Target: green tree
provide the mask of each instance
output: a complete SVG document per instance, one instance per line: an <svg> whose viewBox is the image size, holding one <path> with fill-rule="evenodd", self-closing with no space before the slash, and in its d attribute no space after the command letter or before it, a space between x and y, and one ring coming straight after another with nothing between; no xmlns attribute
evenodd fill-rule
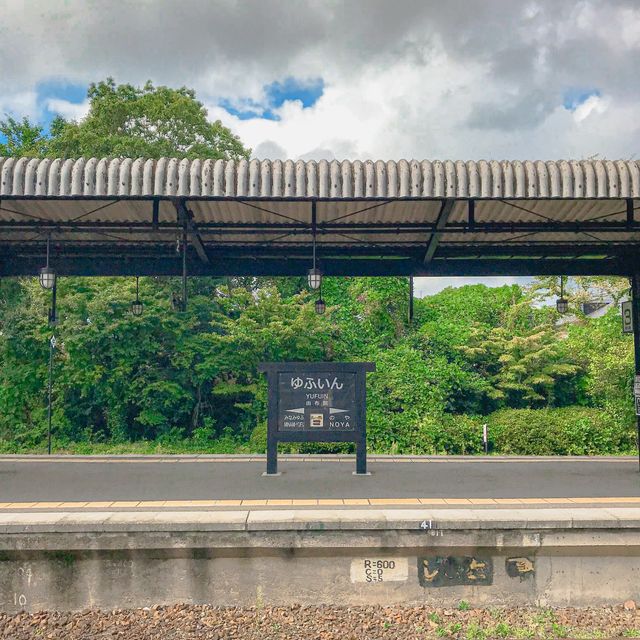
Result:
<svg viewBox="0 0 640 640"><path fill-rule="evenodd" d="M612 276L573 276L564 280L564 296L569 302L573 313L581 314L581 305L586 302L595 301L601 301L612 302L616 305L629 294L630 285L627 278ZM538 302L547 302L560 296L560 278L556 276L541 276L535 278L527 288L527 296Z"/></svg>
<svg viewBox="0 0 640 640"><path fill-rule="evenodd" d="M491 385L487 396L502 406L520 407L550 405L554 403L561 382L566 378L573 377L580 371L580 367L566 350L559 337L552 327L541 325L520 334L516 334L508 327L475 327L467 344L460 347L461 351Z"/></svg>
<svg viewBox="0 0 640 640"><path fill-rule="evenodd" d="M64 278L59 281L58 300L60 321L56 332L59 338L55 364L55 436L57 445L73 442L125 442L141 440L174 439L197 436L201 445L223 435L247 439L254 426L264 418L265 379L257 373L257 363L269 360L324 359L329 317L317 316L307 292L284 299L274 287L255 292L242 288L228 289L221 280L203 279L189 281L189 307L185 314L171 309L170 297L178 282L171 278L141 278L140 295L145 310L141 316L133 316L128 307L134 296L134 280L117 278ZM20 281L20 293L11 292L14 304L1 310L0 331L0 441L28 448L42 444L46 427L45 396L49 331L44 313L48 296L33 278Z"/></svg>
<svg viewBox="0 0 640 640"><path fill-rule="evenodd" d="M16 157L20 156L37 157L41 157L47 154L49 140L45 134L42 127L38 125L32 125L27 117L17 120L9 116L4 120L0 120L0 139L4 138L6 142L0 142L0 157Z"/></svg>
<svg viewBox="0 0 640 640"><path fill-rule="evenodd" d="M620 417L626 424L634 423L633 390L634 371L633 336L621 332L621 315L618 307L612 307L603 317L584 320L568 326L567 348L576 354L581 360L586 373L584 381L584 390L591 405L604 408Z"/></svg>
<svg viewBox="0 0 640 640"><path fill-rule="evenodd" d="M142 87L125 84L116 85L113 79L109 78L105 81L91 84L88 90L90 105L88 115L78 122L57 118L52 124L47 154L60 157L103 156L156 158L170 156L192 158L237 159L249 156L249 152L235 135L219 121L209 122L205 107L196 99L194 91L185 87L174 89L163 86L156 87L149 81Z"/></svg>
<svg viewBox="0 0 640 640"><path fill-rule="evenodd" d="M346 278L326 278L323 284L323 296L327 304L333 309L332 316L337 328L334 355L336 359L344 359L353 358L366 360L372 358L382 348L390 348L398 344L407 334L409 330L407 319L409 287L407 279L394 277L363 278L344 277Z"/></svg>

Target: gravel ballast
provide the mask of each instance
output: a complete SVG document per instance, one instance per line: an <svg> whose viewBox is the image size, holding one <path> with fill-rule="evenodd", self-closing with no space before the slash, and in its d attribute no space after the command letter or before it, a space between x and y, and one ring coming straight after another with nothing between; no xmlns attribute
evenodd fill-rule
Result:
<svg viewBox="0 0 640 640"><path fill-rule="evenodd" d="M112 638L127 640L166 640L181 639L232 640L310 639L327 640L350 640L452 638L476 639L501 638L589 638L640 637L640 612L635 609L635 604L609 608L577 609L568 608L560 609L505 608L471 609L463 601L457 609L438 609L422 606L304 607L223 608L198 605L157 606L134 610L20 613L14 614L0 613L0 638L14 640L41 639L88 640Z"/></svg>

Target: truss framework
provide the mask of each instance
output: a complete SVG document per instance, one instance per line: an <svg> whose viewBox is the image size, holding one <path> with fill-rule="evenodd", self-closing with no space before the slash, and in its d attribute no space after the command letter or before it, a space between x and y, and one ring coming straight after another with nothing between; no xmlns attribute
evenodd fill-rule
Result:
<svg viewBox="0 0 640 640"><path fill-rule="evenodd" d="M301 275L307 271L314 228L316 233L319 263L325 273L333 275L513 275L558 274L629 275L640 270L640 220L635 220L640 206L632 198L618 200L620 207L580 219L566 221L554 216L553 200L548 199L544 214L513 200L493 199L494 204L512 208L515 214L513 221L487 219L486 199L427 198L352 200L359 205L350 211L322 219L315 213L318 203L346 202L350 199L272 199L268 201L248 198L137 198L134 202L146 212L134 219L111 219L109 208L133 199L125 198L96 199L93 206L79 215L58 215L56 219L38 213L50 198L4 197L0 201L0 275L34 274L41 265L47 236L52 238L52 259L60 275L180 275L183 271L183 259L175 254L176 238L186 234L189 242L186 260L190 275ZM404 203L434 203L438 214L430 220L385 220L384 208ZM241 220L198 220L197 209L201 202L240 205L250 213ZM295 202L297 215L286 214L275 205L284 202ZM461 203L466 209L466 220L452 219L451 212ZM172 220L160 212L167 204L175 210ZM486 207L482 220L478 217L478 203ZM83 204L94 199L82 197Z"/></svg>

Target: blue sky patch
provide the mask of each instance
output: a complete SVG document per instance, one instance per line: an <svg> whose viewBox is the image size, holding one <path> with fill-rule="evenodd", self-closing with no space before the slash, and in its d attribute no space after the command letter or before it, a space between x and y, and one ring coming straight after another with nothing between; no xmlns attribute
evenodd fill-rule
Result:
<svg viewBox="0 0 640 640"><path fill-rule="evenodd" d="M218 103L227 111L242 120L257 118L272 120L280 120L280 116L275 111L288 101L300 101L304 108L312 107L324 93L324 83L322 79L302 80L291 77L281 81L276 81L264 86L264 102L262 103L249 99L243 99L238 101L222 100Z"/></svg>
<svg viewBox="0 0 640 640"><path fill-rule="evenodd" d="M38 111L38 115L35 120L37 124L43 127L45 133L48 133L51 122L57 114L47 108L47 101L50 99L60 99L77 104L81 104L86 99L87 95L88 85L84 84L76 84L59 80L49 80L38 83L35 88L36 92L36 103ZM4 119L7 114L20 121L24 117L24 113L0 113L0 119ZM5 143L7 138L0 134L0 142Z"/></svg>
<svg viewBox="0 0 640 640"><path fill-rule="evenodd" d="M571 111L575 111L580 105L587 101L590 97L594 96L601 97L601 92L597 89L583 89L573 88L566 91L563 97L563 104L564 108Z"/></svg>
<svg viewBox="0 0 640 640"><path fill-rule="evenodd" d="M62 81L51 80L39 83L36 87L37 97L37 102L40 113L38 121L47 131L52 121L57 114L49 110L46 103L48 99L61 99L76 104L83 103L87 96L88 85L84 84L75 84Z"/></svg>
<svg viewBox="0 0 640 640"><path fill-rule="evenodd" d="M324 81L320 78L308 81L300 81L294 78L288 78L281 82L273 82L265 87L265 93L271 102L273 107L280 107L287 101L293 101L298 100L302 102L303 108L308 108L314 105L323 94L324 88Z"/></svg>
<svg viewBox="0 0 640 640"><path fill-rule="evenodd" d="M36 103L38 111L38 115L35 121L48 133L51 122L57 114L47 108L47 101L50 99L61 99L75 104L79 104L83 103L87 96L88 85L84 84L76 84L58 80L49 80L38 83L35 88L36 92ZM11 116L17 120L21 121L25 113L0 113L0 119L5 119L5 115ZM6 142L6 138L0 134L0 142Z"/></svg>

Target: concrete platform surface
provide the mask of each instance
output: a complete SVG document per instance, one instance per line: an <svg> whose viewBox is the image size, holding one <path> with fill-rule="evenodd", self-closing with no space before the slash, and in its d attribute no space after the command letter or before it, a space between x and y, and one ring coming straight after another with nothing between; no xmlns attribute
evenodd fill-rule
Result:
<svg viewBox="0 0 640 640"><path fill-rule="evenodd" d="M633 530L635 547L640 544L637 532L640 527L640 508L634 507L585 508L578 507L551 509L442 509L359 509L337 510L333 509L208 511L60 512L0 513L0 534L67 533L108 533L190 531L250 531L257 532L280 531L326 532L333 531L399 530L410 531L427 536L430 532L490 530L573 530L580 529ZM0 548L9 539L0 537ZM26 549L22 539L19 548Z"/></svg>
<svg viewBox="0 0 640 640"><path fill-rule="evenodd" d="M280 456L281 476L264 478L265 458L259 456L0 456L0 510L68 509L175 509L307 507L379 508L392 506L485 507L600 505L631 504L640 502L640 475L635 457L554 458L369 456L370 476L353 476L354 456L323 456Z"/></svg>

